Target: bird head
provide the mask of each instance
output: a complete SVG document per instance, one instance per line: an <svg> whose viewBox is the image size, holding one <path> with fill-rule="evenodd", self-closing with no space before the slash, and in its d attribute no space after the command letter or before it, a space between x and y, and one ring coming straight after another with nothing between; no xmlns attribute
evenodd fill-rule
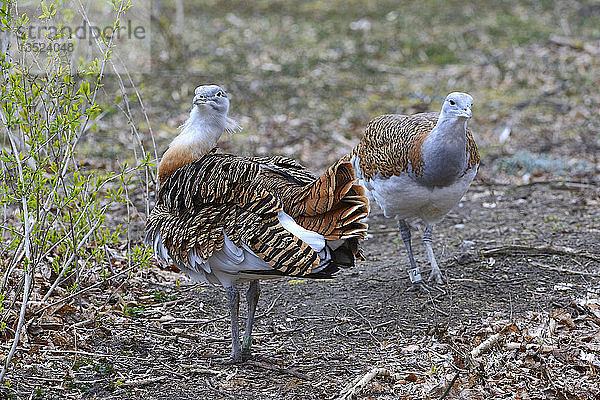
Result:
<svg viewBox="0 0 600 400"><path fill-rule="evenodd" d="M192 136L197 138L206 137L216 142L223 132L234 133L242 130L241 126L234 120L228 117L228 113L230 104L227 92L221 87L215 84L198 86L195 90L189 117L181 127L181 133L187 137Z"/></svg>
<svg viewBox="0 0 600 400"><path fill-rule="evenodd" d="M472 118L472 113L473 97L467 93L457 92L450 93L445 99L440 115L441 118L461 118L466 120Z"/></svg>
<svg viewBox="0 0 600 400"><path fill-rule="evenodd" d="M233 133L241 131L242 127L234 120L228 117L229 105L229 100L226 90L216 85L205 85L195 88L193 103L188 119L180 126L180 134L174 138L161 160L159 167L159 179L162 184L180 167L196 160L214 149L223 132Z"/></svg>
<svg viewBox="0 0 600 400"><path fill-rule="evenodd" d="M202 114L213 114L226 116L229 110L229 100L227 92L219 86L215 85L203 85L195 88L195 95L193 99L193 107L197 107Z"/></svg>

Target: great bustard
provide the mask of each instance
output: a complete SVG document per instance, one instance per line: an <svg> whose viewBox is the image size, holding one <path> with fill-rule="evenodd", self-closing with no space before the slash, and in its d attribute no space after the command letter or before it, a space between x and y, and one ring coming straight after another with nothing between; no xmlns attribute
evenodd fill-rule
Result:
<svg viewBox="0 0 600 400"><path fill-rule="evenodd" d="M431 246L433 226L443 218L460 200L468 189L478 170L480 158L476 144L471 133L467 128L467 120L471 118L473 99L468 93L453 92L446 97L440 113L423 113L411 115L382 115L370 121L360 142L353 150L351 158L358 176L387 217L397 218L399 229L407 250L410 264L409 275L412 284L421 284L422 280L419 269L414 260L411 243L411 233L408 222L418 217L425 222L426 228L422 238L432 270L429 279L442 284L442 277Z"/></svg>
<svg viewBox="0 0 600 400"><path fill-rule="evenodd" d="M317 179L296 161L283 157L245 157L215 153L214 148L223 131L237 131L240 126L228 117L229 101L227 93L216 84L197 87L189 118L162 158L159 168L160 187L156 205L149 216L146 229L146 242L153 247L155 255L165 261L170 260L193 280L224 286L231 317L232 345L231 359L238 362L250 356L252 326L260 290L259 279L293 276L328 278L341 267L353 266L355 257L360 257L357 240L366 234L367 226L359 221L368 214L369 206L364 189L357 184L352 164L347 159L338 161ZM238 321L239 301L238 283L250 281L247 293L248 311L242 346L240 346Z"/></svg>

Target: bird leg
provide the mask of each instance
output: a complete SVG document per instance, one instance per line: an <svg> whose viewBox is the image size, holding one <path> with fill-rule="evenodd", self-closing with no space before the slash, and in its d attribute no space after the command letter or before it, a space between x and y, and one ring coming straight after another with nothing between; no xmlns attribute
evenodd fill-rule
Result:
<svg viewBox="0 0 600 400"><path fill-rule="evenodd" d="M427 253L431 266L432 270L430 276L428 280L430 281L434 280L438 284L443 284L441 273L436 261L432 247L432 237L433 225L428 223L427 222L425 231L423 235L422 240L426 249Z"/></svg>
<svg viewBox="0 0 600 400"><path fill-rule="evenodd" d="M242 357L244 360L249 359L251 355L252 335L252 331L255 314L258 301L260 294L260 285L258 280L254 280L250 282L246 297L248 305L248 311L246 323L246 327L242 343Z"/></svg>
<svg viewBox="0 0 600 400"><path fill-rule="evenodd" d="M225 288L227 300L227 303L229 308L231 320L232 339L232 343L231 362L237 362L241 361L242 357L240 345L239 332L239 324L238 320L239 310L239 289L234 285Z"/></svg>
<svg viewBox="0 0 600 400"><path fill-rule="evenodd" d="M399 220L398 225L401 235L403 241L407 250L410 263L410 268L408 272L411 283L418 284L422 282L422 279L419 268L416 264L413 254L411 242L411 233L409 225L403 220Z"/></svg>

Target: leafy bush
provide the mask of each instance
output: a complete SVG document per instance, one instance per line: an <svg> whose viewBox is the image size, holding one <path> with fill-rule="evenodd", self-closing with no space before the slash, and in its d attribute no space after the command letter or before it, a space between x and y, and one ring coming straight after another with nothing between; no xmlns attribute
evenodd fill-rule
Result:
<svg viewBox="0 0 600 400"><path fill-rule="evenodd" d="M12 59L8 53L2 53L0 60L0 119L2 126L0 156L0 262L2 273L0 288L0 336L14 339L0 376L2 382L18 342L24 320L34 315L26 307L32 292L38 294L44 307L58 285L66 287L67 299L84 290L88 282L109 277L114 271L110 249L115 243L127 240L127 268L132 269L148 263L149 251L132 245L130 236L126 235L128 219L119 224L107 219L108 211L118 206L129 210L131 205L127 189L139 175L151 173L152 164L142 148L142 157L132 169L125 164L119 171L109 171L84 167L78 152L82 138L102 111L98 98L99 90L103 87L104 71L111 63L112 38L97 38L106 47L102 57L82 66L78 59L79 72L74 71L71 60L60 52L49 52L40 73L33 73L22 60ZM25 16L15 18L10 15L10 2L5 2L2 11L3 38L10 33L26 31L28 20ZM56 24L59 17L56 1L42 3L43 18ZM118 29L120 18L130 5L122 1L114 1L114 29ZM50 285L42 291L38 277L41 269L49 271ZM27 44L29 39L23 35L20 46ZM122 84L122 98L128 98ZM58 43L61 37L48 39ZM20 302L18 314L15 305Z"/></svg>

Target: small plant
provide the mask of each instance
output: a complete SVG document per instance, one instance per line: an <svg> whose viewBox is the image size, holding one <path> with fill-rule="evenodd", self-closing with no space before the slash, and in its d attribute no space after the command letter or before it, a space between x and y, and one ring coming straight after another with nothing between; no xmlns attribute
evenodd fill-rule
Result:
<svg viewBox="0 0 600 400"><path fill-rule="evenodd" d="M168 295L164 292L158 289L156 289L153 293L154 301L158 303L162 303L170 301L176 300L178 294L174 294Z"/></svg>
<svg viewBox="0 0 600 400"><path fill-rule="evenodd" d="M142 317L145 315L144 306L134 306L130 307L125 305L122 309L123 315L131 317Z"/></svg>
<svg viewBox="0 0 600 400"><path fill-rule="evenodd" d="M105 362L99 361L95 361L91 359L87 358L78 358L74 363L72 367L73 371L78 372L84 367L90 366L92 369L94 371L104 375L110 375L114 373L114 368L112 364Z"/></svg>
<svg viewBox="0 0 600 400"><path fill-rule="evenodd" d="M40 400L45 398L45 392L41 389L37 388L39 389L35 389L31 398L35 400Z"/></svg>

